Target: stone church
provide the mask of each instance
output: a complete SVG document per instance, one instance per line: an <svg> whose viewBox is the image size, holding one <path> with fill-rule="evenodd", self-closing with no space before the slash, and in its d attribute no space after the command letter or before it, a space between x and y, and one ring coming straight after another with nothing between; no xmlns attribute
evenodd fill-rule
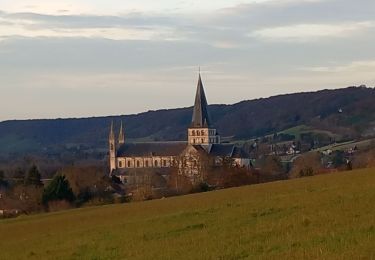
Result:
<svg viewBox="0 0 375 260"><path fill-rule="evenodd" d="M199 75L191 124L187 128L188 141L160 142L138 143L126 143L124 131L122 123L120 129L118 139L116 140L112 122L109 138L110 173L117 175L124 175L135 170L148 168L150 169L167 170L174 167L182 174L193 177L199 173L199 159L203 157L210 158L211 162L216 166L222 165L224 160L229 159L234 166L248 168L251 164L250 156L240 148L228 143L222 144L218 131L212 126L209 114L207 101L200 73Z"/></svg>

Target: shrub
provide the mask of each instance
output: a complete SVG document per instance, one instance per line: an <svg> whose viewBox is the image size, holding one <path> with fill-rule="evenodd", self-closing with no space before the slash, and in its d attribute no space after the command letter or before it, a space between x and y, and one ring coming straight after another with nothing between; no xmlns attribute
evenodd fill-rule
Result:
<svg viewBox="0 0 375 260"><path fill-rule="evenodd" d="M49 211L53 212L58 211L70 209L72 208L72 206L70 202L65 200L60 200L56 201L49 201L48 203L48 207Z"/></svg>
<svg viewBox="0 0 375 260"><path fill-rule="evenodd" d="M209 184L205 183L207 182L202 182L201 184L200 182L199 189L200 191L205 192L212 190L212 189Z"/></svg>
<svg viewBox="0 0 375 260"><path fill-rule="evenodd" d="M318 174L321 168L320 154L313 152L312 152L301 156L294 161L292 169L289 176L292 178L311 176Z"/></svg>

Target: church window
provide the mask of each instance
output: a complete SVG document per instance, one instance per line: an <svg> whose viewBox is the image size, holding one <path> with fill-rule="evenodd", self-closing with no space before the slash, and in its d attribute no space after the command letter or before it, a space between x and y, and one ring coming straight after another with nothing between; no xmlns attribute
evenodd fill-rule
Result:
<svg viewBox="0 0 375 260"><path fill-rule="evenodd" d="M130 168L131 168L131 161L128 161L127 163L127 167Z"/></svg>
<svg viewBox="0 0 375 260"><path fill-rule="evenodd" d="M192 131L192 136L195 136L195 130Z"/></svg>
<svg viewBox="0 0 375 260"><path fill-rule="evenodd" d="M200 131L198 129L197 131L197 136L201 135L200 134Z"/></svg>
<svg viewBox="0 0 375 260"><path fill-rule="evenodd" d="M138 168L140 167L140 161L136 161L138 162L136 163Z"/></svg>
<svg viewBox="0 0 375 260"><path fill-rule="evenodd" d="M201 134L202 136L205 135L205 131L203 130L201 130Z"/></svg>
<svg viewBox="0 0 375 260"><path fill-rule="evenodd" d="M119 161L119 168L120 168L124 167L122 165L122 161Z"/></svg>

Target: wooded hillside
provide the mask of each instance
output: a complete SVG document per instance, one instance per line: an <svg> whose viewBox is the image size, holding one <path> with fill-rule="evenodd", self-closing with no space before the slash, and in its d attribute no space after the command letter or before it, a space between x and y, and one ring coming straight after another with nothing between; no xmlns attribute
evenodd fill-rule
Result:
<svg viewBox="0 0 375 260"><path fill-rule="evenodd" d="M345 137L352 138L360 136L371 135L375 134L375 89L362 87L352 87L344 89L324 90L316 92L290 94L245 101L231 105L211 105L209 109L214 126L219 130L220 134L228 140L243 140L275 133L296 126L305 125L339 134ZM134 115L114 116L76 119L34 120L6 121L0 123L0 155L30 153L53 153L65 149L69 149L79 147L87 149L106 149L110 122L114 120L117 129L122 119L125 124L127 141L186 140L186 129L191 119L192 107L175 109L152 111Z"/></svg>

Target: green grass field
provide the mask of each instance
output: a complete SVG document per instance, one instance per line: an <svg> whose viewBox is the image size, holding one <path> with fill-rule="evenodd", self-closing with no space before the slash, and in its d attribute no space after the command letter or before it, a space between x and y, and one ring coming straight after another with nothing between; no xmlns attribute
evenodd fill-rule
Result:
<svg viewBox="0 0 375 260"><path fill-rule="evenodd" d="M38 215L0 221L0 259L254 259L375 259L375 168L345 173L340 173L244 187L144 202L78 209L55 213Z"/></svg>
<svg viewBox="0 0 375 260"><path fill-rule="evenodd" d="M339 135L326 130L315 129L311 127L304 125L298 125L300 126L293 127L280 132L277 134L284 134L293 135L297 138L295 139L301 139L301 134L305 134L309 133L316 134L323 134L331 137L334 138L340 139L342 137Z"/></svg>

